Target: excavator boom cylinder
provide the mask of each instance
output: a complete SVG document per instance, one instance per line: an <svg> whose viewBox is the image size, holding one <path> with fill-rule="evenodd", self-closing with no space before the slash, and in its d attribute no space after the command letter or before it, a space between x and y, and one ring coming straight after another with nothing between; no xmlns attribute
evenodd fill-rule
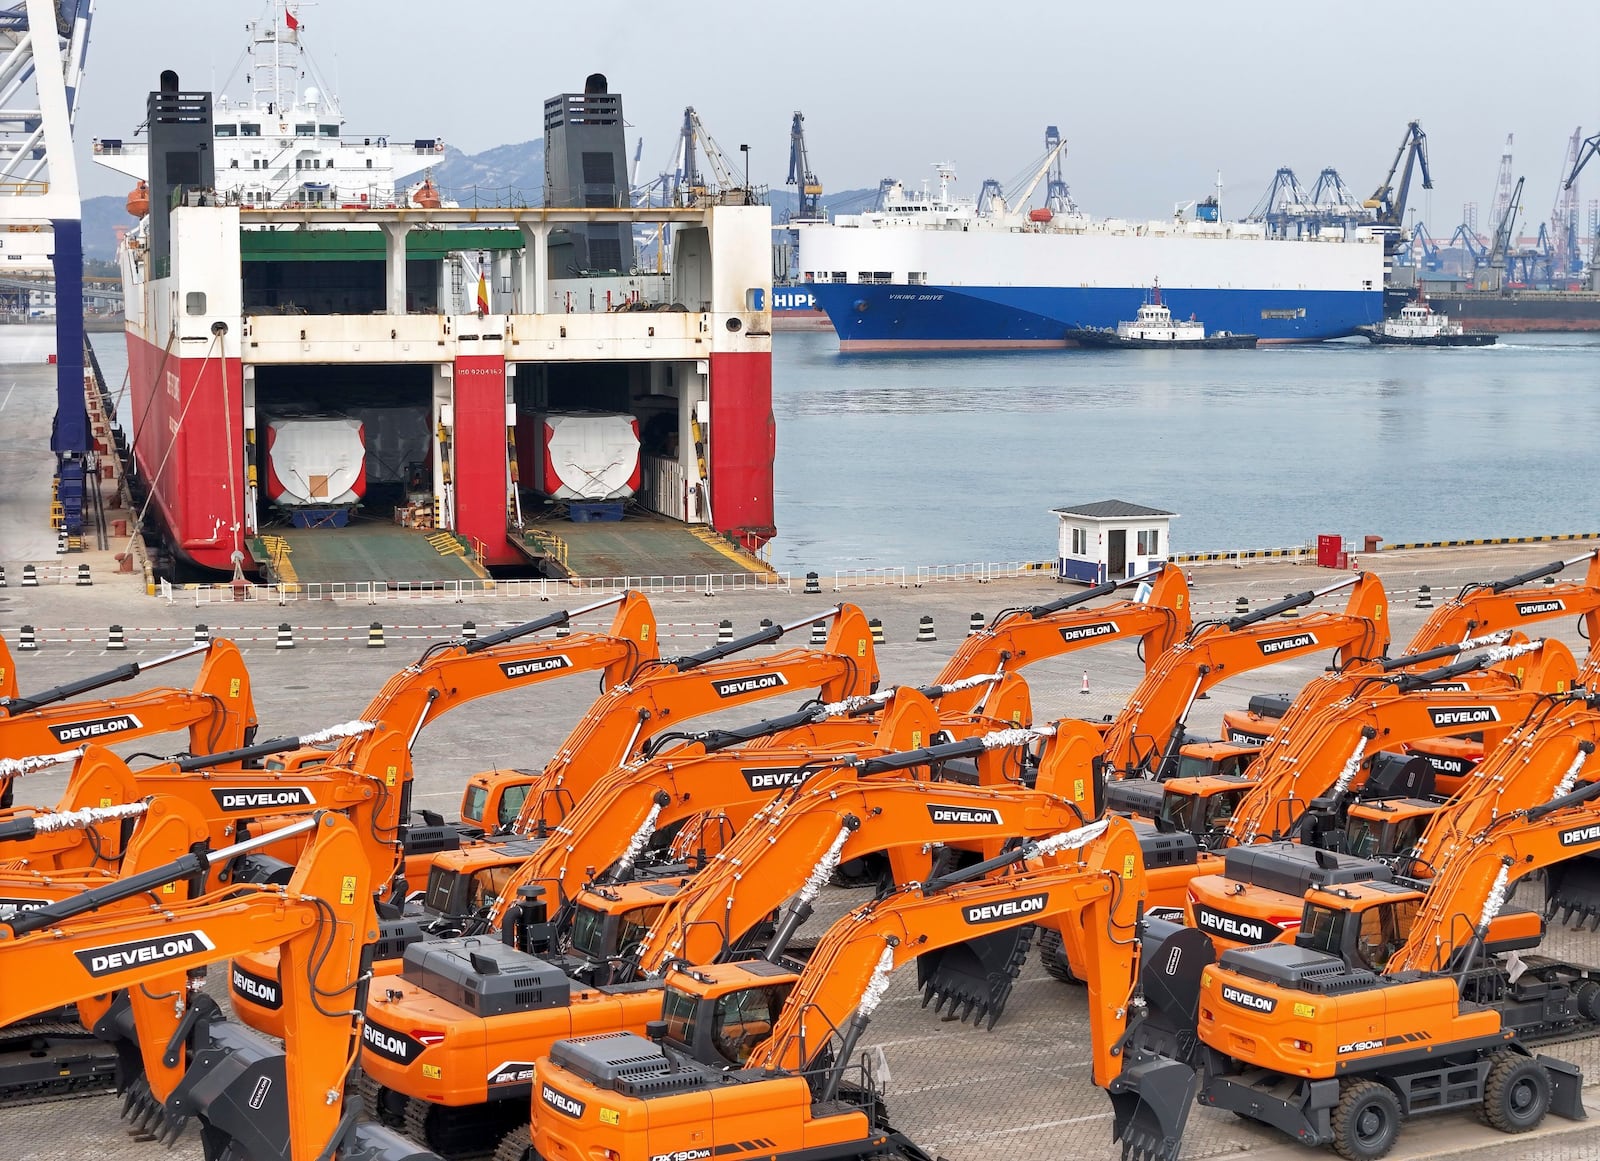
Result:
<svg viewBox="0 0 1600 1161"><path fill-rule="evenodd" d="M622 602L627 594L616 595L572 610L560 610L528 622L489 634L466 643L465 652L470 655L536 632L570 623L572 619Z"/></svg>
<svg viewBox="0 0 1600 1161"><path fill-rule="evenodd" d="M146 662L134 662L115 667L106 671L44 690L30 696L13 698L4 703L4 708L13 715L37 709L106 686L129 680L148 670L209 651L209 643L189 647Z"/></svg>

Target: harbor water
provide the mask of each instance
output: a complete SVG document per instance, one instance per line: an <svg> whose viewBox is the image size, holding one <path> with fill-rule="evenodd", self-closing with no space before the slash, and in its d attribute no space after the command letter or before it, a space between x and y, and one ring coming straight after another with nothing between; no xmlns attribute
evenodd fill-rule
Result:
<svg viewBox="0 0 1600 1161"><path fill-rule="evenodd" d="M792 572L1053 559L1056 506L1115 498L1174 511L1173 552L1288 547L1334 532L1354 541L1373 533L1389 542L1600 531L1600 503L1592 486L1600 458L1600 335L1518 335L1478 350L1374 348L1362 340L1240 351L1185 352L1072 350L968 355L842 355L829 332L775 335L773 385L777 438L775 566ZM126 377L122 336L96 334L92 340L114 393Z"/></svg>

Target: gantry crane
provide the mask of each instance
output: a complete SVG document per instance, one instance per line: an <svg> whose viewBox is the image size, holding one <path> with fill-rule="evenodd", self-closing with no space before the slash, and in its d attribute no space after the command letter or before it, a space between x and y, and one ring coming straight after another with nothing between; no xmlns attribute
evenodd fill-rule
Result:
<svg viewBox="0 0 1600 1161"><path fill-rule="evenodd" d="M805 220L815 220L823 217L821 202L823 188L820 181L811 169L804 136L802 112L797 110L793 114L789 168L786 184L798 186L798 201L796 217Z"/></svg>

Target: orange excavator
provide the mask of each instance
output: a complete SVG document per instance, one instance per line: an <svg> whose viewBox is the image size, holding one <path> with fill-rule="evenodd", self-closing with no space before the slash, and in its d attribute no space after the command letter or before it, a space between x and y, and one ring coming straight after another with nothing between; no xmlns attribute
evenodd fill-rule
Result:
<svg viewBox="0 0 1600 1161"><path fill-rule="evenodd" d="M1559 793L1543 801L1502 813L1455 844L1426 881L1332 883L1307 892L1298 933L1293 942L1227 950L1217 960L1204 932L1158 930L1160 951L1146 956L1142 982L1148 1013L1129 1030L1121 1074L1111 1085L1115 1137L1123 1140L1125 1157L1174 1161L1192 1100L1275 1126L1308 1146L1328 1144L1349 1161L1375 1161L1390 1150L1406 1116L1469 1108L1502 1132L1522 1132L1537 1126L1549 1111L1580 1120L1582 1078L1576 1066L1534 1052L1537 1043L1592 1028L1600 1016L1600 988L1586 969L1540 958L1525 962L1493 953L1538 945L1539 917L1523 914L1523 938L1496 946L1496 926L1520 917L1503 911L1516 881L1600 850L1600 781L1577 782L1573 757L1582 747L1563 726L1555 731L1559 744L1533 748L1524 771ZM1482 766L1521 764L1505 747Z"/></svg>
<svg viewBox="0 0 1600 1161"><path fill-rule="evenodd" d="M1109 581L1049 603L1001 611L982 632L965 638L935 679L935 684L948 685L981 674L1013 670L1080 648L1138 636L1147 671L1189 632L1192 623L1188 585L1181 567L1169 563L1150 573L1121 581ZM946 694L940 701L941 711L954 713L974 710L984 691L976 688L960 695ZM1088 609L1086 603L1121 590L1148 585L1149 589L1142 599L1122 599Z"/></svg>
<svg viewBox="0 0 1600 1161"><path fill-rule="evenodd" d="M1432 613L1406 646L1406 657L1384 662L1385 671L1433 662L1478 644L1501 644L1500 635L1538 623L1567 616L1578 616L1580 635L1589 640L1600 640L1600 552L1592 551L1567 560L1560 560L1499 580L1468 583ZM1226 741L1213 746L1237 743L1239 748L1213 754L1185 747L1185 752L1195 760L1185 774L1231 773L1250 761L1249 747L1264 745L1274 734L1293 725L1294 716L1348 695L1351 684L1370 672L1370 666L1359 662L1312 678L1291 705L1273 704L1281 699L1262 699L1262 710L1228 711L1223 716ZM1471 764L1431 749L1420 749L1441 774L1457 776L1467 774ZM1555 582L1553 578L1568 567L1588 561L1588 569L1583 582ZM1212 770L1199 763L1214 756L1230 760L1233 770ZM1527 587L1539 581L1546 582L1538 588Z"/></svg>
<svg viewBox="0 0 1600 1161"><path fill-rule="evenodd" d="M875 690L879 676L866 617L856 605L842 605L782 625L772 624L744 637L684 657L647 661L622 685L611 688L599 697L541 772L533 775L499 771L471 778L464 796L464 805L480 790L492 794L497 786L509 784L525 787L522 807L512 831L528 835L553 826L586 793L591 779L632 759L644 741L695 717L771 698L793 689L819 688L821 701L834 701ZM826 620L833 621L825 644L819 649L798 648L748 659L733 656L757 646L777 642L787 633Z"/></svg>
<svg viewBox="0 0 1600 1161"><path fill-rule="evenodd" d="M19 690L14 661L4 637L0 634L0 704L18 695Z"/></svg>
<svg viewBox="0 0 1600 1161"><path fill-rule="evenodd" d="M1000 679L1022 667L1087 646L1136 636L1149 666L1189 629L1188 586L1181 569L1170 564L1145 576L1101 585L1047 604L1003 611L985 631L965 639L934 684L919 691L939 704L939 720L927 729L944 728L950 736L1029 722L1025 685ZM768 748L809 749L809 757L822 757L840 745L857 751L872 740L878 714L891 699L893 690L829 703L818 701L796 712L740 728L657 734L640 749L650 762L621 765L590 792L614 797L649 785L658 760L677 764L692 760L691 745L710 756L707 767L742 761L751 769L778 770L804 765L805 759L760 752ZM435 860L428 884L426 910L431 921L451 932L470 933L502 920L524 878L510 870L543 842L534 836L499 853L480 848ZM694 799L708 810L710 826L723 833L737 827L761 799L700 792ZM589 832L588 838L601 844L623 833L569 816L554 827L557 836ZM1144 598L1085 608L1088 602L1137 584L1150 586ZM685 812L675 809L654 821L661 829L693 820L702 807ZM600 821L610 799L584 799L573 810L589 806L585 818ZM761 774L750 791L775 791L786 784L779 775ZM924 739L914 729L889 749L920 746ZM476 914L490 897L498 900L486 917ZM568 864L582 869L588 861Z"/></svg>
<svg viewBox="0 0 1600 1161"><path fill-rule="evenodd" d="M1371 573L1362 573L1326 587L1295 594L1253 612L1222 620L1196 622L1184 640L1160 656L1130 698L1126 708L1105 727L1101 767L1113 778L1164 778L1174 774L1186 717L1195 700L1226 679L1284 660L1330 649L1336 650L1336 665L1353 658L1377 658L1388 648L1389 636L1387 601L1380 580ZM1323 596L1354 586L1344 612L1314 612L1299 618L1297 611ZM1292 612L1297 618L1292 625L1273 619Z"/></svg>
<svg viewBox="0 0 1600 1161"><path fill-rule="evenodd" d="M962 1018L988 1016L982 1000L942 994L936 981L940 958L978 932L997 931L1029 922L1070 923L1099 933L1094 973L1088 980L1094 1079L1101 1086L1112 1081L1138 959L1135 925L1142 885L1138 844L1126 822L1110 819L866 904L832 926L801 971L776 956L705 967L675 965L667 977L659 1014L644 1037L625 1031L559 1041L535 1066L532 1125L509 1136L497 1155L504 1161L601 1157L622 1161L749 1155L783 1161L891 1158L926 1161L928 1155L888 1124L876 1083L848 1083L858 1046L894 970L915 957L928 1000Z"/></svg>
<svg viewBox="0 0 1600 1161"><path fill-rule="evenodd" d="M384 977L368 1003L368 1026L396 1036L363 1049L363 1070L369 1109L444 1154L483 1150L524 1116L531 1065L559 1037L582 1032L641 1028L660 1002L648 983L627 981L640 968L657 973L670 957L701 965L754 949L769 936L784 944L809 914L811 901L841 861L864 851L892 851L906 883L924 878L934 866L934 851L957 845L992 853L1013 836L1051 833L1094 816L1093 805L1053 793L1048 761L1042 764L1038 786L978 786L913 777L913 770L979 754L979 765L1015 766L1021 749L1041 731L1013 731L864 760L837 759L764 809L708 868L681 884L681 877L631 880L619 875L576 894L566 953L552 951L558 936L539 884L527 884L507 916L498 940L469 938L411 945L399 977ZM1011 971L1018 943L974 949L973 958L950 962L940 985L952 995L984 995L996 1014L1005 996L988 993L990 971ZM540 991L504 992L504 981L536 977ZM769 917L790 896L797 898L775 935ZM672 908L675 893L696 898L693 909Z"/></svg>
<svg viewBox="0 0 1600 1161"><path fill-rule="evenodd" d="M307 748L269 760L268 769L291 772L315 765L336 765L383 777L388 785L408 785L413 772L410 752L422 730L450 710L480 698L524 689L555 678L600 671L604 689L616 688L659 655L656 620L646 597L632 590L571 610L563 610L474 639L435 643L416 661L390 678L360 716L375 725L373 731L347 739L335 749ZM436 851L455 848L463 835L474 837L509 826L520 810L527 784L508 780L464 798L460 825L431 821L406 829L405 844L410 873L426 875L426 858ZM617 605L611 626L603 632L581 632L544 640L527 640L534 633L568 628L577 618Z"/></svg>
<svg viewBox="0 0 1600 1161"><path fill-rule="evenodd" d="M381 1128L356 1126L354 1113L344 1114L339 1097L352 1057L355 1028L349 1005L361 995L364 949L376 936L369 880L352 825L337 815L326 813L295 824L311 838L305 855L286 887L232 886L224 893L189 896L185 882L211 873L262 841L280 841L289 836L271 835L215 850L198 849L178 859L0 921L0 1020L10 1024L34 1014L124 989L142 990L154 1002L153 985L178 984L178 1005L168 991L149 1007L166 1013L175 1039L152 1041L148 1056L188 1057L167 1100L163 1128L175 1132L188 1117L199 1118L206 1156L300 1159L335 1156L368 1161L401 1161L420 1157L415 1147ZM281 947L291 1016L290 1052L215 1019L214 1006L190 1002L184 975L245 948Z"/></svg>
<svg viewBox="0 0 1600 1161"><path fill-rule="evenodd" d="M1226 851L1222 873L1198 876L1189 883L1188 914L1194 925L1210 934L1219 948L1281 940L1296 930L1304 893L1314 885L1390 879L1390 862L1407 853L1431 820L1457 817L1465 801L1485 801L1489 813L1546 800L1536 779L1504 786L1511 797L1503 802L1492 791L1502 786L1500 755L1539 731L1529 723L1543 722L1571 696L1563 679L1547 689L1539 676L1521 688L1440 692L1428 687L1426 673L1418 692L1365 699L1329 719L1300 749L1298 764L1286 763L1251 790L1234 821L1241 826L1239 844ZM1450 801L1428 796L1432 773L1420 759L1365 762L1368 747L1377 739L1392 741L1439 731L1483 730L1492 749L1479 771ZM1545 673L1574 671L1570 653L1556 642L1547 642ZM1264 824L1300 841L1254 842ZM1349 832L1361 849L1335 850ZM1401 845L1385 850L1374 845L1380 834ZM1375 796L1350 806L1350 800L1365 788ZM1273 813L1288 821L1281 830L1266 821Z"/></svg>
<svg viewBox="0 0 1600 1161"><path fill-rule="evenodd" d="M16 758L92 741L116 742L188 729L190 754L210 754L247 745L256 733L257 722L247 670L237 648L231 642L218 639L147 661L132 662L24 697L14 692L0 699L0 758ZM70 700L82 694L134 678L162 666L198 655L205 657L192 689L152 688L127 697L84 702ZM11 806L13 789L8 781L0 793L0 807ZM0 655L0 663L10 672L9 658Z"/></svg>

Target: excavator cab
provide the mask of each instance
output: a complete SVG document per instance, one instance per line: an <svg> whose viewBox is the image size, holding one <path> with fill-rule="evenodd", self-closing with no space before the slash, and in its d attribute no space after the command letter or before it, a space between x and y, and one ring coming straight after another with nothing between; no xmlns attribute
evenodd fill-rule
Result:
<svg viewBox="0 0 1600 1161"><path fill-rule="evenodd" d="M476 828L485 833L505 833L512 829L521 811L531 787L539 775L537 771L508 769L483 772L472 776L464 790L459 812L463 824Z"/></svg>
<svg viewBox="0 0 1600 1161"><path fill-rule="evenodd" d="M668 901L678 888L677 880L634 883L590 889L582 892L574 909L569 950L582 964L574 974L595 985L623 981L613 979L614 975L629 974L643 942Z"/></svg>
<svg viewBox="0 0 1600 1161"><path fill-rule="evenodd" d="M706 1066L723 1069L744 1067L755 1049L769 1037L799 976L791 967L761 959L694 968L678 967L668 977L662 1005L664 1045Z"/></svg>
<svg viewBox="0 0 1600 1161"><path fill-rule="evenodd" d="M1201 842L1221 834L1253 783L1239 773L1177 779L1164 783L1160 816L1162 828L1192 834Z"/></svg>
<svg viewBox="0 0 1600 1161"><path fill-rule="evenodd" d="M1441 802L1427 799L1402 798L1356 803L1347 808L1345 828L1338 847L1342 852L1361 858L1393 861L1418 845L1431 820L1441 807Z"/></svg>
<svg viewBox="0 0 1600 1161"><path fill-rule="evenodd" d="M1198 778L1218 776L1246 776L1250 762L1261 750L1261 744L1230 741L1190 742L1181 747L1173 778Z"/></svg>
<svg viewBox="0 0 1600 1161"><path fill-rule="evenodd" d="M1397 883L1371 881L1309 892L1294 943L1298 947L1338 957L1350 968L1364 968L1378 974L1385 972L1389 959L1406 943L1424 898L1420 892Z"/></svg>

